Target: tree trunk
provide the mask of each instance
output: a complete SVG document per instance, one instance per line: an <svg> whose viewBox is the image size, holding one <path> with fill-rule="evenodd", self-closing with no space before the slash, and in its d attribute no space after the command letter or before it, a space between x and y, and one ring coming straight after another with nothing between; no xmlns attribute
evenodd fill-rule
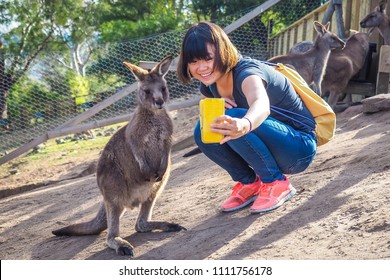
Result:
<svg viewBox="0 0 390 280"><path fill-rule="evenodd" d="M2 50L0 50L0 121L4 119L8 119L7 106L7 95L9 87L8 86L9 80L8 82L7 76L5 72L5 58L3 54Z"/></svg>
<svg viewBox="0 0 390 280"><path fill-rule="evenodd" d="M7 97L7 91L3 89L1 83L0 85L0 112L1 116L0 121L4 119L8 119L7 105L6 101Z"/></svg>
<svg viewBox="0 0 390 280"><path fill-rule="evenodd" d="M2 128L9 129L9 124L10 122L8 114L7 98L9 90L13 85L15 81L11 75L6 73L5 70L5 58L1 49L0 50L0 125Z"/></svg>

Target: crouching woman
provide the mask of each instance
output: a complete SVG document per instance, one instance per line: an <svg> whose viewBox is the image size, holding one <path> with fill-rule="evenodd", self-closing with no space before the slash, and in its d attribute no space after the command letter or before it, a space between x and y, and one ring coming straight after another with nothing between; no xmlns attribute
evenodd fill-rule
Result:
<svg viewBox="0 0 390 280"><path fill-rule="evenodd" d="M212 131L224 135L223 141L216 144L206 144L202 142L199 121L194 131L195 141L199 148L206 156L225 170L236 183L230 196L221 206L221 211L234 211L250 205L250 212L257 213L273 210L292 198L296 191L285 175L303 172L311 163L316 155L317 142L315 134L315 121L307 108L284 75L265 63L248 57L242 57L223 30L218 26L209 22L201 22L190 27L183 39L177 69L178 78L184 83L189 83L194 79L199 80L202 98L225 98L226 115L218 117L211 126ZM289 118L288 114L293 114L295 118Z"/></svg>

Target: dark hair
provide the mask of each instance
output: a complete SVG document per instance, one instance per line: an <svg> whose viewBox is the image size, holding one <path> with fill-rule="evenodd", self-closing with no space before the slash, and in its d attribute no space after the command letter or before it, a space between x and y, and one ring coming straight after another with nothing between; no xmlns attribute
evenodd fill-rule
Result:
<svg viewBox="0 0 390 280"><path fill-rule="evenodd" d="M224 74L230 71L237 64L239 55L237 50L230 40L225 32L216 24L208 22L199 22L189 28L183 39L177 68L177 77L184 83L189 83L191 80L191 75L188 69L188 64L195 60L206 59L210 57L207 47L210 43L215 49L214 68L220 71Z"/></svg>

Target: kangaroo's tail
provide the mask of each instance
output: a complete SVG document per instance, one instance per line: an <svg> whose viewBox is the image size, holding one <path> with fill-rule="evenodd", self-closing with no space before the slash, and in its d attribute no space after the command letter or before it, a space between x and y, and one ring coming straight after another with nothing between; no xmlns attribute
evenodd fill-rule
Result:
<svg viewBox="0 0 390 280"><path fill-rule="evenodd" d="M57 236L64 236L85 235L91 235L98 234L104 230L107 229L107 226L106 211L103 203L102 203L98 212L96 216L91 221L74 224L52 231L53 234Z"/></svg>
<svg viewBox="0 0 390 280"><path fill-rule="evenodd" d="M202 153L200 149L197 147L188 152L183 155L183 157L188 157L198 154Z"/></svg>

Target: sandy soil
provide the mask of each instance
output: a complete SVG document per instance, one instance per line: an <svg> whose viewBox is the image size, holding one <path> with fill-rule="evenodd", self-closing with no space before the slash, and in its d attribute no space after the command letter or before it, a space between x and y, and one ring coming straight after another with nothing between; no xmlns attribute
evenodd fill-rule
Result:
<svg viewBox="0 0 390 280"><path fill-rule="evenodd" d="M218 207L228 195L233 183L226 173L201 154L188 158L183 158L183 154L191 150L194 146L174 152L172 156L173 168L169 184L157 202L153 216L155 220L163 220L179 223L189 230L175 233L137 233L134 228L138 210L127 212L121 219L122 236L136 247L137 259L189 259L193 260L220 259L390 259L390 110L369 115L363 114L361 106L355 106L338 115L337 135L333 141L320 147L313 165L303 173L289 177L298 192L294 198L273 212L261 215L250 214L247 209L232 213L221 213ZM39 177L39 188L6 197L0 200L0 259L127 259L117 255L105 245L106 231L96 236L70 237L53 237L52 230L69 223L90 218L96 213L101 198L95 180L95 175L86 169L97 160L98 153L94 152L91 156L83 155L84 161L68 162L66 166L35 167L48 175ZM175 129L175 140L179 141L190 135L197 116L197 108L174 111ZM12 187L21 189L23 182L31 182L37 174L32 170L17 175L19 184ZM2 186L13 185L12 175L1 179ZM57 173L62 176L52 176Z"/></svg>

